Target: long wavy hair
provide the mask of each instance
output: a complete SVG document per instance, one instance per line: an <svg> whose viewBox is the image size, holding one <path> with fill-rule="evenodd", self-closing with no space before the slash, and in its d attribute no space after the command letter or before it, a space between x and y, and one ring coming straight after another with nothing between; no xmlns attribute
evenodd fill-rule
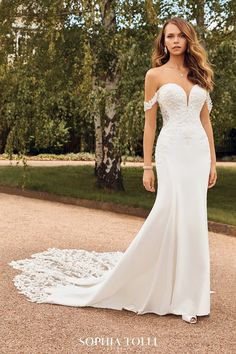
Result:
<svg viewBox="0 0 236 354"><path fill-rule="evenodd" d="M204 88L209 91L212 91L214 82L213 80L214 74L213 70L209 61L207 53L203 46L198 39L198 38L193 26L187 21L185 19L178 17L174 17L167 20L164 24L160 32L156 38L154 42L154 46L151 59L152 67L159 67L166 63L169 59L170 55L168 49L166 54L164 50L165 45L164 42L165 30L166 26L170 23L175 24L184 35L187 40L187 47L185 53L185 59L184 57L185 65L189 68L189 72L187 78L192 82Z"/></svg>

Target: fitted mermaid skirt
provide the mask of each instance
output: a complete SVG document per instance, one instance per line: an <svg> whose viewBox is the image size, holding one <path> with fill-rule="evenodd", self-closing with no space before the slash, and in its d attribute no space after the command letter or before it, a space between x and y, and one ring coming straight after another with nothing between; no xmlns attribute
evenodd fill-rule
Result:
<svg viewBox="0 0 236 354"><path fill-rule="evenodd" d="M179 85L170 83L162 86L148 104L152 106L158 100L163 118L163 126L155 144L155 158L158 187L154 205L139 231L125 252L91 252L84 250L63 250L52 248L40 253L32 255L31 259L13 261L9 264L22 272L14 277L15 287L31 301L38 303L48 303L69 306L106 308L119 310L126 309L138 314L155 313L159 315L178 314L208 315L210 311L210 265L207 214L207 194L210 169L210 151L208 139L200 120L200 111L205 101L211 111L211 102L206 90L195 84L190 93L188 106L186 102L186 94Z"/></svg>

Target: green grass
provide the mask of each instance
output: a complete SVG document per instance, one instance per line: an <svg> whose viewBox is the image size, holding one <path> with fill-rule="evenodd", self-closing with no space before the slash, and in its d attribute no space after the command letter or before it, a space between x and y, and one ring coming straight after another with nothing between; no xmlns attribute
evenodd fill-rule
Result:
<svg viewBox="0 0 236 354"><path fill-rule="evenodd" d="M216 185L212 188L208 190L208 219L213 221L225 223L227 224L236 225L236 168L232 167L217 167L217 181Z"/></svg>
<svg viewBox="0 0 236 354"><path fill-rule="evenodd" d="M127 167L122 169L125 191L117 192L106 191L97 189L95 185L96 179L94 175L94 166L69 166L47 167L35 167L27 166L26 173L26 181L25 188L32 190L43 191L57 195L94 200L110 202L136 207L141 207L150 210L154 204L156 193L147 192L142 185L142 176L143 172L142 168L136 167ZM235 204L236 186L234 182L236 179L236 169L232 167L217 167L218 180L216 186L208 190L208 219L213 221L236 225L236 206ZM0 185L13 186L20 188L23 180L23 166L2 166L0 169Z"/></svg>

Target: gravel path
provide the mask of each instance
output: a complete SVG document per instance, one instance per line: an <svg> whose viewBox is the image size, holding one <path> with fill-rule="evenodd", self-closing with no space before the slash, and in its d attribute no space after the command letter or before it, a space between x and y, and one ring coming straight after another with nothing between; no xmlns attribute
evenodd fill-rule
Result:
<svg viewBox="0 0 236 354"><path fill-rule="evenodd" d="M183 322L180 316L172 315L160 316L153 314L147 314L139 316L129 311L121 311L106 309L68 307L58 305L30 303L23 295L18 293L11 280L18 272L7 264L12 260L29 258L31 254L43 251L51 247L64 248L76 248L100 251L125 251L143 223L145 219L115 213L46 201L5 194L1 193L0 198L1 221L0 238L0 270L1 274L0 289L0 309L1 313L0 332L0 354L52 354L121 353L158 353L162 354L183 353L219 353L234 354L236 350L234 344L235 332L235 295L236 291L235 272L236 265L235 260L236 238L219 234L209 233L211 260L211 290L215 291L211 296L211 316L198 317L198 324L193 325ZM110 345L104 345L92 346L96 336L108 341ZM125 337L133 341L128 346ZM88 346L81 344L87 339Z"/></svg>

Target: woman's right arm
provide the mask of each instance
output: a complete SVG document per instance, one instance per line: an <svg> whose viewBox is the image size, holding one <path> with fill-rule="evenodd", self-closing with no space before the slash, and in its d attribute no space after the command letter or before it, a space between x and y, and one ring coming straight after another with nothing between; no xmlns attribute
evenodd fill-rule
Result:
<svg viewBox="0 0 236 354"><path fill-rule="evenodd" d="M152 154L154 142L156 127L156 117L158 105L156 101L150 108L145 111L145 119L143 139L143 146L144 166L152 166ZM150 101L153 97L157 90L156 74L153 73L153 68L147 71L145 78L145 102ZM153 170L144 170L143 175L143 182L144 186L148 191L155 192L154 184L155 178Z"/></svg>

